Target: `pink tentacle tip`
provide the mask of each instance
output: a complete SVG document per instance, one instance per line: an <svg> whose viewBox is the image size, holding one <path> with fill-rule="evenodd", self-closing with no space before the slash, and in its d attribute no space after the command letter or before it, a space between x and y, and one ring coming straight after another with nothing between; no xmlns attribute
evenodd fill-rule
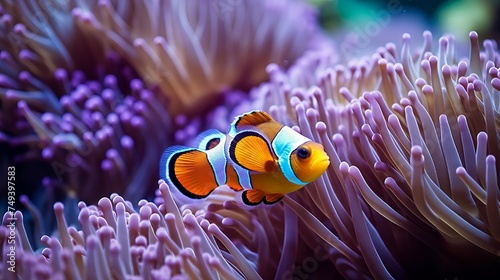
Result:
<svg viewBox="0 0 500 280"><path fill-rule="evenodd" d="M192 214L192 213L191 209L184 209L182 212L182 216L186 216L187 215Z"/></svg>
<svg viewBox="0 0 500 280"><path fill-rule="evenodd" d="M448 65L444 65L442 68L442 72L443 76L447 78L450 77L451 77L451 67Z"/></svg>
<svg viewBox="0 0 500 280"><path fill-rule="evenodd" d="M53 207L54 211L56 214L61 213L64 211L64 207L63 203L59 202L56 202Z"/></svg>
<svg viewBox="0 0 500 280"><path fill-rule="evenodd" d="M41 251L43 252L41 253L45 258L50 260L52 258L50 258L52 254L52 250L49 248L45 248Z"/></svg>
<svg viewBox="0 0 500 280"><path fill-rule="evenodd" d="M465 168L461 166L457 168L456 171L457 176L461 177L462 178L466 176L467 172Z"/></svg>
<svg viewBox="0 0 500 280"><path fill-rule="evenodd" d="M46 243L48 244L51 238L49 236L45 235L43 235L40 239L40 240L42 243Z"/></svg>
<svg viewBox="0 0 500 280"><path fill-rule="evenodd" d="M77 203L79 204L77 205L80 210L86 208L87 206L85 202L81 201Z"/></svg>
<svg viewBox="0 0 500 280"><path fill-rule="evenodd" d="M464 128L467 124L467 118L463 115L459 115L457 119L460 126L464 126Z"/></svg>
<svg viewBox="0 0 500 280"><path fill-rule="evenodd" d="M172 213L167 213L165 216L165 221L168 222L173 222L171 223L175 222L176 218L176 216Z"/></svg>
<svg viewBox="0 0 500 280"><path fill-rule="evenodd" d="M316 123L315 127L317 131L321 134L327 133L326 132L326 130L327 128L325 123L321 121L320 121Z"/></svg>
<svg viewBox="0 0 500 280"><path fill-rule="evenodd" d="M25 25L20 23L14 25L13 30L16 34L21 35L26 35L28 31L27 30Z"/></svg>
<svg viewBox="0 0 500 280"><path fill-rule="evenodd" d="M187 248L182 249L180 252L180 256L186 259L190 257L195 258L196 258L196 256L192 248L187 247Z"/></svg>
<svg viewBox="0 0 500 280"><path fill-rule="evenodd" d="M439 61L437 57L436 56L432 56L429 58L429 62L432 67L436 67Z"/></svg>
<svg viewBox="0 0 500 280"><path fill-rule="evenodd" d="M27 104L26 101L22 100L21 99L18 103L17 101L17 107L23 112L21 113L26 113L29 109Z"/></svg>
<svg viewBox="0 0 500 280"><path fill-rule="evenodd" d="M492 167L495 166L496 160L495 156L493 155L489 155L486 157L486 161L487 165L492 166Z"/></svg>
<svg viewBox="0 0 500 280"><path fill-rule="evenodd" d="M318 100L321 100L323 95L323 91L321 90L322 89L316 86L314 86L309 89L309 94L313 96Z"/></svg>
<svg viewBox="0 0 500 280"><path fill-rule="evenodd" d="M473 81L474 90L477 91L481 91L483 89L484 85L482 81L476 79L476 80Z"/></svg>
<svg viewBox="0 0 500 280"><path fill-rule="evenodd" d="M469 38L470 38L472 42L473 40L476 41L478 40L478 33L475 31L471 31L469 34Z"/></svg>
<svg viewBox="0 0 500 280"><path fill-rule="evenodd" d="M349 165L348 163L343 161L343 162L340 163L339 168L339 169L344 176L347 176L349 173Z"/></svg>
<svg viewBox="0 0 500 280"><path fill-rule="evenodd" d="M139 211L141 219L144 220L148 220L152 213L152 209L150 207L146 206L142 206Z"/></svg>
<svg viewBox="0 0 500 280"><path fill-rule="evenodd" d="M156 45L162 45L166 44L166 41L164 37L162 36L156 36L155 38L154 36L153 43Z"/></svg>
<svg viewBox="0 0 500 280"><path fill-rule="evenodd" d="M116 212L118 217L125 217L125 206L123 202L118 202L116 205Z"/></svg>
<svg viewBox="0 0 500 280"><path fill-rule="evenodd" d="M100 235L101 233L101 238L109 239L113 237L114 237L115 233L114 229L112 227L108 226L104 226L99 229Z"/></svg>
<svg viewBox="0 0 500 280"><path fill-rule="evenodd" d="M477 138L477 142L486 143L488 140L488 134L483 131L482 131L478 133Z"/></svg>
<svg viewBox="0 0 500 280"><path fill-rule="evenodd" d="M51 238L51 239L47 241L47 242L52 250L60 250L62 248L61 244L57 238Z"/></svg>
<svg viewBox="0 0 500 280"><path fill-rule="evenodd" d="M98 207L102 209L101 210L105 211L109 211L112 210L112 203L110 199L106 197L102 197L98 202Z"/></svg>
<svg viewBox="0 0 500 280"><path fill-rule="evenodd" d="M23 194L23 195L20 196L19 201L24 205L28 204L29 203L30 203L29 197L28 196Z"/></svg>
<svg viewBox="0 0 500 280"><path fill-rule="evenodd" d="M434 92L433 86L432 88L430 85L424 85L422 89L422 92L426 95L432 95Z"/></svg>
<svg viewBox="0 0 500 280"><path fill-rule="evenodd" d="M431 68L431 64L429 60L422 60L420 64L421 64L422 69L427 72L430 72Z"/></svg>
<svg viewBox="0 0 500 280"><path fill-rule="evenodd" d="M387 177L384 181L384 184L389 187L394 186L396 185L396 181L391 177Z"/></svg>
<svg viewBox="0 0 500 280"><path fill-rule="evenodd" d="M427 85L427 83L425 79L421 78L417 78L416 82L414 83L416 84L418 88L422 88L423 86Z"/></svg>
<svg viewBox="0 0 500 280"><path fill-rule="evenodd" d="M86 244L88 249L95 249L97 246L98 241L99 243L98 237L94 235L90 235L87 237Z"/></svg>
<svg viewBox="0 0 500 280"><path fill-rule="evenodd" d="M197 235L196 235L192 237L191 238L191 242L193 246L194 247L198 247L200 246L202 241L201 242L201 238Z"/></svg>
<svg viewBox="0 0 500 280"><path fill-rule="evenodd" d="M419 158L422 156L422 149L421 147L416 145L411 148L411 153L412 157Z"/></svg>
<svg viewBox="0 0 500 280"><path fill-rule="evenodd" d="M306 111L306 117L309 119L317 118L319 115L318 111L317 110L312 108L308 108Z"/></svg>
<svg viewBox="0 0 500 280"><path fill-rule="evenodd" d="M211 223L208 227L208 231L212 234L217 235L222 233L218 226L215 224Z"/></svg>
<svg viewBox="0 0 500 280"><path fill-rule="evenodd" d="M445 48L446 46L447 48L448 42L448 38L443 36L444 37L440 37L439 41L439 45Z"/></svg>
<svg viewBox="0 0 500 280"><path fill-rule="evenodd" d="M498 78L493 78L491 82L491 84L495 89L500 91L500 79Z"/></svg>
<svg viewBox="0 0 500 280"><path fill-rule="evenodd" d="M108 159L104 159L101 163L101 165L100 165L102 170L107 172L111 171L114 167L114 165L112 161Z"/></svg>
<svg viewBox="0 0 500 280"><path fill-rule="evenodd" d="M355 166L351 166L348 168L348 172L351 177L357 180L362 178L359 168Z"/></svg>
<svg viewBox="0 0 500 280"><path fill-rule="evenodd" d="M423 35L424 39L428 40L432 40L432 32L428 30L425 30L423 33Z"/></svg>
<svg viewBox="0 0 500 280"><path fill-rule="evenodd" d="M295 111L296 111L298 115L303 115L306 109L303 102L301 102L295 106Z"/></svg>
<svg viewBox="0 0 500 280"><path fill-rule="evenodd" d="M122 248L121 250L121 245L113 239L112 241L111 239L111 243L109 248L110 252L113 256L117 256L120 255Z"/></svg>
<svg viewBox="0 0 500 280"><path fill-rule="evenodd" d="M229 227L231 227L235 225L235 221L233 219L229 218L223 218L222 221L222 225Z"/></svg>
<svg viewBox="0 0 500 280"><path fill-rule="evenodd" d="M496 68L493 66L489 68L488 73L492 78L497 77L499 72L498 68Z"/></svg>
<svg viewBox="0 0 500 280"><path fill-rule="evenodd" d="M139 48L143 48L147 45L146 41L142 38L138 38L134 40L133 43L134 46Z"/></svg>
<svg viewBox="0 0 500 280"><path fill-rule="evenodd" d="M270 63L272 64L267 65L266 69L265 69L267 74L271 76L280 71L280 67L276 64L274 63Z"/></svg>
<svg viewBox="0 0 500 280"><path fill-rule="evenodd" d="M22 226L24 216L23 215L21 211L17 210L16 209L15 216L15 217L18 221L18 225L21 224Z"/></svg>
<svg viewBox="0 0 500 280"><path fill-rule="evenodd" d="M392 115L389 115L388 119L388 123L394 126L399 126L400 122L399 124L399 118L394 114L390 114Z"/></svg>
<svg viewBox="0 0 500 280"><path fill-rule="evenodd" d="M57 80L62 81L66 80L68 78L68 74L66 70L62 68L58 68L54 73L54 76Z"/></svg>
<svg viewBox="0 0 500 280"><path fill-rule="evenodd" d="M156 235L158 239L162 242L165 242L169 237L169 236L166 229L162 227L161 227L156 231Z"/></svg>
<svg viewBox="0 0 500 280"><path fill-rule="evenodd" d="M409 33L405 33L402 35L402 39L404 43L409 43L410 39L411 41L411 35ZM425 36L425 31L424 33L424 38Z"/></svg>

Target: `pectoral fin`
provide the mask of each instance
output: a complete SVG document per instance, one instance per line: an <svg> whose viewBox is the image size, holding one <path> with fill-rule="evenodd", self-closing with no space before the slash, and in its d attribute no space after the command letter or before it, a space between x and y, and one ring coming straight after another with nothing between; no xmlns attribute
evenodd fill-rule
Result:
<svg viewBox="0 0 500 280"><path fill-rule="evenodd" d="M246 130L238 133L232 140L229 146L229 153L231 160L240 166L250 171L265 173L275 171L277 164L268 141L262 134L252 130Z"/></svg>

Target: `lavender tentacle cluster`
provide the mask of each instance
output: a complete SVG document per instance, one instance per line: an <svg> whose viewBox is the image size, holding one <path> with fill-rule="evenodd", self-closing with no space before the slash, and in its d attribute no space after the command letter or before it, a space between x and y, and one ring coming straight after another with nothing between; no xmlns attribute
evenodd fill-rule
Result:
<svg viewBox="0 0 500 280"><path fill-rule="evenodd" d="M136 69L146 82L158 84L163 93L169 96L171 103L169 110L174 113L194 112L198 110L207 108L209 97L215 97L221 92L232 88L247 89L266 80L265 66L270 63L275 63L285 66L295 60L306 50L318 46L324 42L317 25L315 11L304 2L295 0L263 1L222 0L206 1L145 1L131 2L125 7L117 6L119 1L99 0L99 12L78 7L72 11L75 21L94 37L103 39L105 44L125 58Z"/></svg>
<svg viewBox="0 0 500 280"><path fill-rule="evenodd" d="M175 203L167 185L163 182L159 182L159 190L165 203L158 205L142 200L138 203L139 209L135 211L133 205L122 197L116 194L100 199L97 205L88 206L82 202L78 203L80 230L68 224L64 216L64 206L61 202L54 205L58 228L57 236L42 236L41 241L46 248L39 254L34 253L28 241L23 222L23 215L19 212L14 213L17 220L15 228L16 238L16 272L18 276L24 279L46 279L50 278L63 279L145 279L195 279L201 277L205 279L256 279L260 277L251 261L255 254L249 251L244 253L244 246L230 240L218 225L205 219L197 219L190 210L180 212ZM5 250L9 234L8 215L5 215L0 230L0 243ZM1 254L0 274L9 280L17 275L6 270L8 257L5 252ZM226 224L231 222L228 216ZM226 248L221 249L219 243Z"/></svg>
<svg viewBox="0 0 500 280"><path fill-rule="evenodd" d="M267 105L273 116L284 122L292 122L306 136L323 144L333 163L327 173L294 199L285 196L284 201L316 235L338 252L330 256L330 260L344 277L404 278L413 275L474 275L478 268L485 269L478 275L488 275L500 261L500 241L497 231L500 198L498 194L500 145L500 126L498 120L500 109L500 81L499 77L500 57L496 43L488 40L484 42L484 51L480 51L478 36L474 31L470 35L470 56L465 58L457 58L453 37L440 37L437 53L432 50L432 34L425 32L423 49L415 55L410 51L410 34L404 34L402 47L399 51L395 44L389 44L370 57L365 57L346 66L329 63L329 57L313 53L305 56L285 73L272 64L268 69L272 82L261 87L261 91L268 91ZM421 266L430 267L429 272L420 271Z"/></svg>
<svg viewBox="0 0 500 280"><path fill-rule="evenodd" d="M153 190L142 187L147 181L150 186L154 185L156 174L156 162L159 158L159 152L171 141L168 133L171 129L170 116L164 111L167 101L157 90L145 88L141 80L132 77L132 72L125 75L115 75L109 74L103 77L102 81L86 80L82 72L76 72L70 77L62 70L57 70L61 83L70 85L68 94L61 97L60 101L63 111L60 115L47 112L39 114L30 109L23 100L17 104L40 138L41 155L53 168L55 175L52 179L46 178L45 183L64 189L70 194L86 201L97 201L106 192L121 192L137 201ZM96 192L97 185L101 185L102 191Z"/></svg>

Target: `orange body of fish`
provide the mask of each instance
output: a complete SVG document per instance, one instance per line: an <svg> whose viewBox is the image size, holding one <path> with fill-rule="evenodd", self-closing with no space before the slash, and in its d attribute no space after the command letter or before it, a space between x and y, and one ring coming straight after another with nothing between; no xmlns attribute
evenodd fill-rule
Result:
<svg viewBox="0 0 500 280"><path fill-rule="evenodd" d="M321 144L314 142L292 129L277 122L268 114L262 111L253 111L236 117L227 134L214 130L204 131L197 139L197 149L183 146L173 146L166 149L163 154L160 163L160 178L165 180L169 184L174 186L182 193L191 198L206 198L217 186L226 185L236 191L242 191L242 201L248 205L256 205L262 203L271 204L280 201L284 195L298 190L319 177L327 168L330 162Z"/></svg>

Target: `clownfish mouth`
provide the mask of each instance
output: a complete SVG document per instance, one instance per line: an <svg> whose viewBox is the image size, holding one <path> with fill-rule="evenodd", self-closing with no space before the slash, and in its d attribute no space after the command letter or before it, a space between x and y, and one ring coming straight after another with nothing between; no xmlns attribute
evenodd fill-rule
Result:
<svg viewBox="0 0 500 280"><path fill-rule="evenodd" d="M321 157L313 161L313 165L314 169L324 171L327 169L330 163L329 157L325 155L324 157Z"/></svg>

